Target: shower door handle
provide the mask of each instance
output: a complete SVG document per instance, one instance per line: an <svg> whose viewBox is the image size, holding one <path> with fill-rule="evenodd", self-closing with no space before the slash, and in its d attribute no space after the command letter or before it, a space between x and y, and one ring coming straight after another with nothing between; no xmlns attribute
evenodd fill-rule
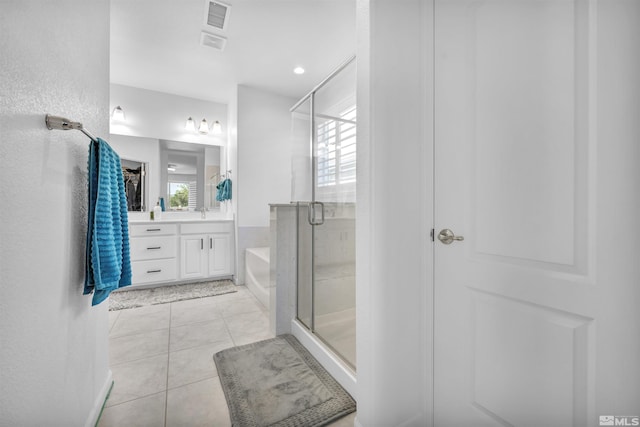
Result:
<svg viewBox="0 0 640 427"><path fill-rule="evenodd" d="M310 225L323 225L325 217L324 210L324 204L321 202L310 202L308 206L308 221ZM316 217L316 206L320 206L321 215L319 222Z"/></svg>

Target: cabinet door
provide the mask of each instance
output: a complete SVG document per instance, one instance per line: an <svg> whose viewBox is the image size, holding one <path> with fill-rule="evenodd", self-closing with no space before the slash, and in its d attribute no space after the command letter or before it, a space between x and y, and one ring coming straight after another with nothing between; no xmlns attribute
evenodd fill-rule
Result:
<svg viewBox="0 0 640 427"><path fill-rule="evenodd" d="M231 235L228 233L213 233L208 236L208 255L209 261L208 272L210 276L231 275L231 260L230 251Z"/></svg>
<svg viewBox="0 0 640 427"><path fill-rule="evenodd" d="M185 235L180 237L181 243L181 278L186 279L203 278L208 276L207 255L207 248L205 244L208 238L206 235Z"/></svg>

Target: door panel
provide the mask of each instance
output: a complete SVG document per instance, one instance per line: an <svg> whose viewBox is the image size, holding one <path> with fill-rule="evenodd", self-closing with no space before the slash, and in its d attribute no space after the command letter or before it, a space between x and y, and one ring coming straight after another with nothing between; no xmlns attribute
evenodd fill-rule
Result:
<svg viewBox="0 0 640 427"><path fill-rule="evenodd" d="M593 38L594 18L589 1L501 0L436 0L435 5L435 216L436 234L444 227L465 238L447 246L435 240L434 265L435 300L434 407L436 426L579 426L591 421L595 355L595 308L593 268L589 251L592 232L595 170L590 165L589 156L595 140L589 120L593 105Z"/></svg>

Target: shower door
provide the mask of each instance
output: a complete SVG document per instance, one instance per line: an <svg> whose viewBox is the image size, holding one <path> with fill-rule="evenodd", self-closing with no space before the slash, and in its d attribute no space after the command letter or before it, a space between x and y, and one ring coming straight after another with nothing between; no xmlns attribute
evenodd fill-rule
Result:
<svg viewBox="0 0 640 427"><path fill-rule="evenodd" d="M293 123L294 143L298 142L299 153L294 154L294 163L306 157L307 174L296 173L294 164L294 199L310 200L298 203L298 319L349 365L355 370L355 215L356 155L355 60L351 62L319 86L294 112ZM299 144L301 136L306 134L309 138L307 144ZM310 193L296 193L296 189L310 189ZM302 125L307 117L307 127L305 131Z"/></svg>

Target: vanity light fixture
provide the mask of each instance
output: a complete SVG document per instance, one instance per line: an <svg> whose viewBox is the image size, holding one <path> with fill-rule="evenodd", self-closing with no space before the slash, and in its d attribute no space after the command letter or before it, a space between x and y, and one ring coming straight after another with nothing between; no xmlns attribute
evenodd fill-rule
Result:
<svg viewBox="0 0 640 427"><path fill-rule="evenodd" d="M123 111L121 107L119 106L118 106L113 109L112 116L111 116L114 121L125 121L125 116Z"/></svg>
<svg viewBox="0 0 640 427"><path fill-rule="evenodd" d="M195 132L195 123L192 118L193 117L189 117L186 122L185 127L186 130L191 132Z"/></svg>
<svg viewBox="0 0 640 427"><path fill-rule="evenodd" d="M198 129L198 132L201 134L208 134L209 132L209 128L205 118L203 118Z"/></svg>
<svg viewBox="0 0 640 427"><path fill-rule="evenodd" d="M216 120L210 129L206 120L203 118L198 127L197 132L203 135L207 135L211 132L214 134L222 134L222 127L219 121ZM196 133L196 126L194 120L190 116L186 122L185 129L189 132Z"/></svg>
<svg viewBox="0 0 640 427"><path fill-rule="evenodd" d="M216 120L212 126L212 133L218 135L222 133L222 128L220 122Z"/></svg>

